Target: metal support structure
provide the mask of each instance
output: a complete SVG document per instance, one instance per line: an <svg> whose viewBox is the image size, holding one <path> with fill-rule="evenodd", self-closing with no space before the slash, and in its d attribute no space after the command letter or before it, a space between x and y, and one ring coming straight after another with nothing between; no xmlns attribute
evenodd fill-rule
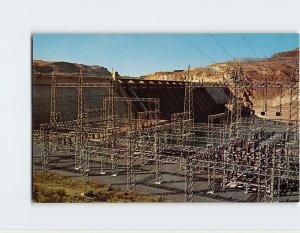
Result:
<svg viewBox="0 0 300 233"><path fill-rule="evenodd" d="M50 125L51 123L54 127L58 119L57 104L57 102L56 83L55 73L53 69L51 80L51 94L50 99L51 97L50 104Z"/></svg>
<svg viewBox="0 0 300 233"><path fill-rule="evenodd" d="M185 85L184 112L172 114L171 121L159 121L160 99L152 98L140 98L135 94L133 98L116 96L115 89L115 77L105 83L91 83L83 82L84 76L80 71L78 83L61 83L57 81L53 72L51 82L51 104L50 123L42 124L40 132L34 133L34 142L41 142L41 165L44 170L49 170L50 152L58 150L63 153L75 154L75 168L79 170L83 180L87 181L91 171L90 162L100 163L101 174L105 175L103 168L103 161L107 160L106 165L111 167L113 176L117 175L121 164L126 162L126 169L127 189L133 191L140 182L135 182L135 173L141 164L150 164L152 176L144 180L142 184L156 182L158 188L167 188L167 182L162 182L162 167L166 164L172 164L179 165L184 172L185 182L184 190L186 202L193 202L193 195L203 195L194 192L194 175L201 171L201 179L205 179L208 188L204 195L209 195L212 199L219 190L225 191L229 188L234 188L238 191L257 193L256 202L264 201L271 202L278 201L299 182L299 147L297 143L298 121L298 76L296 72L290 82L265 81L261 82L248 82L241 69L237 67L230 79L221 84L229 89L231 94L229 112L217 114L208 116L208 123L194 123L193 98L193 92L195 88L203 86L195 84L188 69ZM242 117L243 97L244 91L250 88L265 88L267 85L268 89L281 87L287 89L290 96L289 117L288 128L286 123L253 118L249 119ZM78 110L77 119L68 121L58 121L58 106L57 88L71 88L77 88L78 96ZM96 110L86 109L84 94L87 88L107 88L108 96L103 98L103 108ZM127 115L123 117L117 116L116 107L116 102L124 102L128 104ZM132 111L133 103L147 104L143 112L138 112L136 118ZM103 117L90 117L87 113L95 111L103 112ZM288 139L281 134L286 128L289 135Z"/></svg>
<svg viewBox="0 0 300 233"><path fill-rule="evenodd" d="M186 80L185 88L184 105L183 123L182 128L182 134L183 140L182 144L184 145L188 139L191 135L192 134L191 129L191 125L195 124L194 123L194 112L193 95L195 87L194 86L192 77L190 74L190 67L189 65Z"/></svg>
<svg viewBox="0 0 300 233"><path fill-rule="evenodd" d="M291 76L291 83L289 88L290 93L289 110L288 127L288 131L289 137L291 134L293 138L289 138L289 140L293 141L297 144L299 144L299 94L299 68L295 68Z"/></svg>
<svg viewBox="0 0 300 233"><path fill-rule="evenodd" d="M129 132L128 140L128 144L127 161L127 190L131 191L135 191L136 186L135 183L134 165L133 156L132 154L135 146L134 145L134 141L131 134Z"/></svg>
<svg viewBox="0 0 300 233"><path fill-rule="evenodd" d="M155 132L154 135L154 151L155 155L156 169L156 177L155 184L161 184L163 180L162 177L162 164L161 160L160 145L160 141L159 132Z"/></svg>
<svg viewBox="0 0 300 233"><path fill-rule="evenodd" d="M78 93L77 102L77 124L76 133L75 160L75 170L79 170L83 175L83 173L82 169L84 169L82 165L84 154L85 152L83 147L83 143L84 137L82 128L83 126L84 114L84 110L83 87L83 79L82 72L80 69L79 80L79 84L77 88Z"/></svg>
<svg viewBox="0 0 300 233"><path fill-rule="evenodd" d="M188 202L193 202L193 172L193 168L191 164L191 160L190 162L189 159L186 158L185 161L185 194L185 201Z"/></svg>
<svg viewBox="0 0 300 233"><path fill-rule="evenodd" d="M242 99L242 95L241 97L242 92L241 87L242 75L240 67L237 67L232 78L232 82L231 87L233 89L233 93L231 96L231 107L232 107L230 115L230 139L235 139L239 137L240 136L239 127L241 118L242 102L241 104Z"/></svg>
<svg viewBox="0 0 300 233"><path fill-rule="evenodd" d="M41 125L42 137L41 157L41 164L42 170L47 171L49 171L49 167L50 153L49 136L49 133L47 129L46 129L44 125Z"/></svg>

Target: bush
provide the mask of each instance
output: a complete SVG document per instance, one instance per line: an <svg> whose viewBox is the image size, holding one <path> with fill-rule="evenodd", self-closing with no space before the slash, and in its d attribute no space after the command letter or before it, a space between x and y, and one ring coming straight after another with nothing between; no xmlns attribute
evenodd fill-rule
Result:
<svg viewBox="0 0 300 233"><path fill-rule="evenodd" d="M149 196L143 196L136 194L133 192L124 192L115 190L110 184L106 186L101 186L99 182L92 184L86 184L79 180L76 180L61 176L48 172L39 172L41 171L33 173L33 180L32 195L33 201L43 203L64 203L95 202L152 202L163 201L156 198ZM80 193L86 193L89 198L79 196Z"/></svg>

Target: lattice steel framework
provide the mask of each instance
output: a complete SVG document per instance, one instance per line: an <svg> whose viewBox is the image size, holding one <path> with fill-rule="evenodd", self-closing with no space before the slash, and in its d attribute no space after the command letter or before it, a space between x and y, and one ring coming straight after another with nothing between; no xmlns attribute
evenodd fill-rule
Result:
<svg viewBox="0 0 300 233"><path fill-rule="evenodd" d="M220 190L226 191L230 187L237 187L247 193L251 190L257 193L256 201L277 201L299 182L298 110L298 71L294 72L291 81L285 82L272 81L250 82L239 67L232 74L230 79L219 85L226 87L231 92L229 112L212 115L208 116L208 124L194 123L193 92L195 88L204 86L193 82L188 69L185 87L184 112L172 114L170 122L160 122L159 115L159 99L149 98L139 98L117 97L115 91L115 79L102 83L87 83L83 81L83 75L80 71L78 83L65 83L57 82L53 72L51 82L51 103L50 124L41 124L41 132L35 133L36 141L41 141L41 165L43 170L49 170L50 155L52 150L75 151L75 166L79 171L84 180L88 179L90 171L90 161L92 156L101 156L101 169L100 174L104 174L102 163L104 158L110 160L112 176L118 174L118 162L126 161L127 190L135 191L136 184L135 171L135 161L154 161L155 166L154 183L155 187L163 186L163 164L178 164L184 170L185 184L185 201L192 202L194 195L194 182L198 170L207 175L207 191L201 195L212 197ZM244 91L253 88L266 88L288 88L290 96L289 117L288 124L253 118L242 118L241 114ZM78 93L78 114L76 120L66 121L58 121L57 100L57 88L71 88L76 88ZM84 92L85 88L106 88L109 96L103 99L103 109L96 109L104 114L100 117L87 117L85 113L95 111L85 108ZM116 102L126 102L128 106L126 120L116 115ZM132 113L132 105L136 102L148 103L148 109L137 114L135 119ZM283 128L288 132L289 137L282 136ZM206 132L206 137L199 136ZM206 145L199 146L199 142Z"/></svg>

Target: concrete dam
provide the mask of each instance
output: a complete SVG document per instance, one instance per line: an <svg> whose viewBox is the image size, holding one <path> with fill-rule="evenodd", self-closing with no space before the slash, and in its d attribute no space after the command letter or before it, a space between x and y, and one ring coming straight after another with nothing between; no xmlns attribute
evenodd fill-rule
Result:
<svg viewBox="0 0 300 233"><path fill-rule="evenodd" d="M116 96L127 97L150 98L160 98L160 119L169 120L172 113L184 112L185 83L177 81L169 81L149 80L124 78L120 78L115 82L116 88ZM196 122L207 122L208 115L225 112L225 105L228 100L228 89L224 87L203 86L195 88L193 96L194 113ZM38 129L40 124L49 122L50 116L50 97L51 75L34 75L32 89L32 123L33 129ZM77 118L77 92L76 88L62 88L57 90L58 108L61 120L72 120ZM85 102L86 108L93 109L102 109L102 99L107 96L108 92L103 88L87 88L84 92L85 98L89 100ZM135 102L133 108L133 114L147 110L147 103L139 102ZM127 104L123 102L119 102L116 108L118 115L123 115L127 114ZM89 76L85 82L106 82L111 77L97 77ZM77 82L77 77L69 76L58 76L58 82Z"/></svg>

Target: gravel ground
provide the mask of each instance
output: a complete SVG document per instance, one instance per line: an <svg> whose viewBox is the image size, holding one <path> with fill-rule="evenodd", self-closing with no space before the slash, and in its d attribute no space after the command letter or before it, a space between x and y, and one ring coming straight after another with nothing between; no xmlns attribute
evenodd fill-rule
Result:
<svg viewBox="0 0 300 233"><path fill-rule="evenodd" d="M179 165L171 164L164 164L162 176L163 182L160 184L155 184L155 165L151 164L147 164L143 166L141 161L135 161L135 172L136 192L140 194L147 194L156 195L162 197L165 202L185 202L185 182L184 171L179 169ZM242 190L227 190L224 192L219 191L212 194L207 194L207 175L199 174L194 174L194 195L193 202L218 202L222 201L237 202L256 202L257 193L246 193ZM111 165L108 159L102 168L107 172L104 174L100 174L100 162L91 160L91 174L88 181L95 182L102 184L110 185L114 188L123 190L127 188L126 179L126 160L119 161L119 170L117 176L112 176ZM52 152L50 159L50 170L56 173L76 179L80 179L80 174L74 168L74 155L68 155L64 153L56 152ZM33 144L33 170L40 169L40 149L38 145ZM281 202L299 201L299 192L297 192L280 198Z"/></svg>

